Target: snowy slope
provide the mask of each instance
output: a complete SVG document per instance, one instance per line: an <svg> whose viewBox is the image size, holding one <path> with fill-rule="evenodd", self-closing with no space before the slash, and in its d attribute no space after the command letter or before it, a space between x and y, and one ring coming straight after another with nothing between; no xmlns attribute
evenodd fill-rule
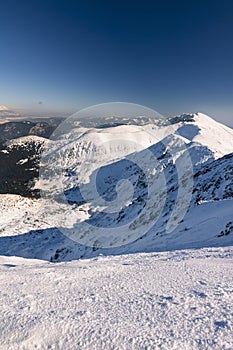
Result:
<svg viewBox="0 0 233 350"><path fill-rule="evenodd" d="M233 153L232 153L210 163L204 167L200 168L195 175L195 187L194 194L193 198L197 204L203 201L215 201L227 199L233 197L233 177L232 179L233 171Z"/></svg>
<svg viewBox="0 0 233 350"><path fill-rule="evenodd" d="M202 113L195 113L197 114L190 115L194 121L189 122L174 124L174 128L178 131L175 131L180 135L209 148L214 154L216 159L232 152L233 144L233 129L230 128L214 120L210 117Z"/></svg>
<svg viewBox="0 0 233 350"><path fill-rule="evenodd" d="M28 135L30 136L26 136L10 140L5 143L6 146L10 148L18 146L26 145L24 146L30 147L31 144L39 145L39 146L45 143L46 141L47 140L43 137L38 136L34 135Z"/></svg>
<svg viewBox="0 0 233 350"><path fill-rule="evenodd" d="M193 198L188 212L183 220L171 234L166 234L165 227L176 191L173 187L176 180L170 183L171 188L169 192L163 215L155 227L150 230L146 235L136 241L118 248L98 249L84 246L67 238L54 227L54 212L58 213L56 218L58 226L70 225L70 207L66 205L59 205L55 202L49 202L44 199L35 200L12 195L0 195L0 205L4 214L0 218L0 254L12 255L56 261L70 260L79 258L96 256L101 253L105 255L133 253L138 252L162 251L178 249L207 247L214 246L225 246L233 244L233 220L232 216L233 196L230 187L233 182L233 174L231 168L232 155L215 161L211 167L208 163L195 177ZM219 184L219 177L222 173L222 168L228 180L221 178L220 185L216 187L216 183ZM75 208L82 215L86 215L81 205ZM209 185L207 190L206 183Z"/></svg>
<svg viewBox="0 0 233 350"><path fill-rule="evenodd" d="M60 261L95 256L101 253L106 255L128 253L209 246L224 246L232 244L232 214L233 186L232 154L221 157L231 147L233 130L219 124L208 117L200 114L181 116L169 121L169 125L123 125L109 128L97 129L75 129L61 139L47 143L51 158L51 170L46 163L46 170L51 171L48 183L49 189L57 191L57 183L61 183L65 190L65 199L58 194L59 201L43 198L38 200L24 199L18 196L0 196L0 204L5 214L0 218L0 254L14 255L56 261ZM62 234L57 227L63 232L65 227L69 230L76 226L77 218L82 221L92 219L91 223L98 226L99 222L107 227L115 227L125 223L142 211L147 201L147 185L144 177L136 165L130 165L124 161L124 157L136 152L143 169L147 167L148 161L147 151L150 152L152 167L155 158L160 161L156 165L156 173L163 172L166 180L166 196L160 217L156 223L148 231L146 235L139 233L134 240L118 247L102 249L99 244L89 248L83 241L74 242ZM116 184L124 175L136 189L131 200L121 211L109 214L95 206L95 202L85 203L77 186L78 182L87 183L95 170L101 168L100 188L102 195L109 201L114 201ZM182 155L185 149L188 149L194 172L194 184L191 202L186 216L179 219L178 226L171 234L167 234L166 229L176 205L179 188L177 165L183 161ZM153 200L151 208L145 212L144 220L150 221L155 212L153 205L162 201L160 192L152 191ZM9 146L25 144L36 137L11 141ZM210 146L207 130L215 130L216 140L212 137ZM109 148L96 147L106 142L110 142ZM183 134L177 137L167 136L170 132ZM123 144L120 138L123 133L128 142ZM179 199L182 203L186 200L187 192ZM197 137L203 144L191 141ZM59 167L67 170L59 173ZM77 230L81 232L81 228L78 222ZM86 162L90 155L92 162ZM123 240L126 232L122 231ZM220 138L226 142L219 143ZM172 147L173 153L168 152ZM39 139L39 146L43 140ZM40 181L36 186L40 188ZM62 141L66 140L65 147ZM218 151L214 150L219 145Z"/></svg>
<svg viewBox="0 0 233 350"><path fill-rule="evenodd" d="M153 147L155 155L159 157L171 150L176 153L173 158L177 159L180 154L186 149L190 151L194 167L207 161L216 159L233 152L233 129L227 127L215 121L209 117L200 113L188 115L186 114L179 117L172 118L164 124L160 125L156 119L153 124L139 125L123 125L100 129L76 128L54 141L49 142L45 146L44 157L47 159L45 164L47 173L51 172L57 174L57 169L63 168L67 168L74 172L78 173L81 182L87 182L91 174L100 167L123 158L135 152L140 152L150 147ZM80 177L83 160L85 163L85 177ZM77 181L77 174L74 178L74 182ZM55 181L58 181L57 175ZM49 156L49 164L47 161Z"/></svg>
<svg viewBox="0 0 233 350"><path fill-rule="evenodd" d="M208 148L213 153L215 158L218 158L229 153L233 152L233 129L230 128L216 121L203 113L196 113L194 114L185 114L171 118L162 120L150 120L150 122L144 125L140 125L140 119L137 126L129 124L132 120L128 120L128 124L111 127L99 128L87 128L83 127L75 128L66 134L62 134L62 139L73 141L74 146L79 145L80 151L79 156L82 156L81 151L90 152L95 145L113 140L129 140L132 144L131 148L127 150L122 150L121 157L130 153L143 147L146 148L164 139L168 136L173 135L179 136L188 146L191 141Z"/></svg>
<svg viewBox="0 0 233 350"><path fill-rule="evenodd" d="M5 205L2 196L0 196L2 208L9 206L5 213L5 217L0 219L0 255L19 256L27 258L34 258L57 262L58 261L69 261L74 259L95 257L100 254L109 255L123 254L139 252L143 252L164 251L178 249L226 246L233 244L233 223L232 214L233 200L227 200L215 202L207 202L197 206L192 207L185 217L182 223L170 234L164 234L164 225L159 226L157 231L152 229L148 234L130 244L124 245L120 247L96 249L82 245L64 236L60 231L49 224L49 216L46 212L49 208L46 204L39 200L25 199L15 204L12 202L14 195L9 198L5 197ZM63 216L70 215L64 211Z"/></svg>
<svg viewBox="0 0 233 350"><path fill-rule="evenodd" d="M16 175L34 159L33 168L37 171L41 145L48 147L52 161L48 167L49 182L39 180L34 188L40 188L46 185L51 193L58 194L53 199L46 197L36 199L12 194L0 194L0 262L1 284L0 294L1 310L0 318L1 350L29 350L33 349L78 350L119 350L157 350L231 350L233 345L232 290L233 235L233 131L202 114L187 114L151 124L139 123L100 128L77 128L55 141L48 142L34 137L13 140L0 154L4 160L15 152ZM97 245L87 246L70 239L62 233L64 228L72 229L78 217L80 222L91 219L95 227L100 223L108 227L124 223L142 211L148 199L146 178L138 166L127 163L125 159L135 154L143 169L157 175L157 180L162 172L166 181L166 196L158 221L145 234L126 244L103 249ZM80 183L87 183L100 168L99 189L105 201L114 202L117 184L124 174L128 181L125 187L118 187L118 194L124 195L129 193L129 181L135 189L123 210L115 214L103 213L101 205L94 207L95 201L84 202L79 189ZM166 229L176 205L179 192L179 181L187 182L184 176L180 178L177 169L185 162L184 151L188 150L193 170L193 191L181 193L180 202L184 202L189 194L191 200L186 214L170 234ZM158 202L162 202L161 194L156 187L152 193L155 203L146 212L142 220L154 220ZM33 150L30 160L23 152ZM62 196L58 184L66 189ZM128 142L122 145L122 134ZM110 147L100 147L104 143ZM33 152L38 146L38 153Z"/></svg>
<svg viewBox="0 0 233 350"><path fill-rule="evenodd" d="M141 254L113 257L99 257L95 259L76 261L54 265L46 262L10 257L0 257L1 285L1 313L0 318L1 350L23 350L39 349L72 350L76 349L89 350L140 350L144 349L177 350L230 350L232 346L232 275L233 247L226 248L176 251L163 253Z"/></svg>

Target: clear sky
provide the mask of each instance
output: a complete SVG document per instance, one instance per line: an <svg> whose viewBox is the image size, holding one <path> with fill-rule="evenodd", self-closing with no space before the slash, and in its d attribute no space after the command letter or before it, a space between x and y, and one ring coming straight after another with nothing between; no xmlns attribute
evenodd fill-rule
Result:
<svg viewBox="0 0 233 350"><path fill-rule="evenodd" d="M72 112L84 107L98 103L114 101L132 102L146 105L165 115L170 115L186 112L202 111L228 124L233 126L233 0L192 0L116 1L60 0L2 1L0 5L0 105L5 105L22 110L42 114L52 112Z"/></svg>

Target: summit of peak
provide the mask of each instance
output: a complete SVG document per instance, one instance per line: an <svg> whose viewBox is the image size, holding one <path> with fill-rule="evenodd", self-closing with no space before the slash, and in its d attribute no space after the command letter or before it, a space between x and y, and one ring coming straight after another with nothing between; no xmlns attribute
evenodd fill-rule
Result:
<svg viewBox="0 0 233 350"><path fill-rule="evenodd" d="M3 105L0 105L0 111L8 111L9 109L9 108Z"/></svg>

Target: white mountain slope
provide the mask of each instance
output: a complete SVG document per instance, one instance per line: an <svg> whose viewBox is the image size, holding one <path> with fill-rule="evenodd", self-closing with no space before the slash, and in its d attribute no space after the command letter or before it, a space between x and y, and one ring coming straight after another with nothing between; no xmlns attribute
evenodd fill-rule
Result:
<svg viewBox="0 0 233 350"><path fill-rule="evenodd" d="M170 150L172 150L173 156L169 161L175 162L178 157L183 153L185 149L189 150L192 160L193 167L195 168L200 164L216 159L229 153L233 152L233 130L218 123L203 114L198 113L193 115L184 115L175 118L176 124L172 118L168 123L163 121L162 125L156 119L153 124L139 125L122 125L114 127L99 129L90 128L92 129L81 128L73 129L70 133L63 135L61 139L47 143L47 149L45 152L45 166L42 175L49 180L38 184L37 187L50 192L56 193L58 183L64 185L67 190L78 184L88 183L91 177L97 169L111 163L122 159L131 154L138 153L148 148L157 158L168 157ZM140 161L142 166L147 166L145 156L146 152L142 152ZM65 168L68 172L64 173ZM50 182L54 179L54 183Z"/></svg>
<svg viewBox="0 0 233 350"><path fill-rule="evenodd" d="M114 149L114 142L111 149L113 160L117 153L121 159L124 156L140 149L146 148L166 138L167 136L176 134L184 142L189 145L191 141L208 148L212 152L215 159L233 152L233 129L226 126L201 113L194 114L186 114L168 119L163 121L153 120L151 124L139 125L129 125L127 124L113 127L98 129L93 128L89 129L83 127L74 129L69 133L62 135L62 140L67 140L67 145L71 141L78 156L82 159L82 156L89 152L92 152L96 145L115 140L130 141L127 145L128 149ZM57 150L58 140L53 148ZM54 143L49 143L50 148Z"/></svg>
<svg viewBox="0 0 233 350"><path fill-rule="evenodd" d="M64 153L65 174L58 172L56 180L50 179L52 186L59 180L66 186L65 196L69 204L43 198L35 199L9 194L0 195L0 264L1 286L0 293L1 311L0 318L1 350L23 350L39 349L68 350L150 350L231 350L233 345L232 318L233 204L233 131L203 116L200 121L200 114L178 116L170 121L170 125L129 125L101 130L87 131L73 143L73 147ZM128 166L121 157L136 151L142 164L146 164L145 148L158 159L158 169L164 173L167 186L166 200L159 221L145 235L135 241L119 247L107 248L87 247L66 237L54 225L55 221L58 227L70 226L70 208L83 219L90 219L98 226L98 211L90 212L91 203L82 203L77 186L78 176L77 153L80 162L84 162L88 153L93 151L97 142L112 139L123 132L130 131L131 141L124 149L116 142L108 151L113 157L115 163L105 164L106 156L100 149L87 171L87 176L92 176L93 170L102 166L101 194L110 200L114 199L116 184L121 174L127 175L127 179L136 187L132 203L124 209L123 215L102 216L101 222L108 225L116 225L139 213L147 199L146 180L136 166ZM188 149L194 169L194 186L189 211L172 233L166 234L165 229L175 205L179 188L176 168L182 160L184 148ZM181 138L168 137L169 130L181 134ZM60 158L54 157L55 169L59 169ZM12 148L29 140L13 141ZM173 158L169 152L169 146L173 146L175 153ZM155 127L158 140L154 142L153 131ZM59 141L53 144L54 149L58 148ZM143 145L137 149L135 142ZM112 166L116 171L110 172Z"/></svg>
<svg viewBox="0 0 233 350"><path fill-rule="evenodd" d="M101 253L106 255L128 253L165 250L209 246L224 246L232 244L232 203L233 197L232 186L233 182L232 161L232 155L214 160L227 151L231 147L233 138L233 130L225 127L205 116L199 114L176 117L169 125L149 125L141 126L129 125L86 131L72 144L72 148L65 152L61 150L63 165L68 170L64 175L59 173L53 184L49 178L49 184L56 188L56 181L65 181L66 191L65 195L70 204L53 201L46 199L32 200L6 195L0 197L1 208L6 208L5 215L0 218L1 239L0 254L15 255L26 257L44 259L54 261L60 261L95 256ZM97 141L108 140L119 137L123 130L130 129L131 141L144 142L142 150L138 151L139 158L144 159L144 147L149 146L150 152L156 156L166 177L167 193L165 204L161 215L155 225L144 235L135 241L119 247L102 249L97 245L92 248L70 240L55 228L73 227L72 218L70 214L70 208L82 220L92 220L93 225L103 224L109 227L127 222L128 218L133 218L144 207L147 196L146 187L143 183L144 179L136 166L128 167L120 159L103 172L103 180L111 175L111 166L115 166L114 175L110 181L101 183L102 193L111 200L114 198L116 182L122 173L136 186L136 190L133 201L122 212L111 215L104 214L100 211L90 212L91 204L83 203L77 185L78 166L85 159L88 151L91 155ZM176 153L175 162L177 162L184 147L184 140L186 140L185 148L188 148L194 169L194 187L191 205L187 214L172 234L166 234L165 229L175 205L179 187L177 181L177 172L174 160L166 149L166 145L175 145ZM117 155L128 154L135 150L135 143L130 142L123 150L120 143L113 143L114 148L108 150L115 160ZM208 130L215 130L217 139L208 146L189 141L193 138L200 137L203 143L208 139ZM98 168L104 164L105 154L96 152L94 167ZM182 130L183 135L181 141L167 136L168 129L174 133ZM156 127L156 137L166 135L162 142L153 143L153 131ZM55 157L52 164L55 171L59 166L60 158ZM91 176L94 168L85 168L85 177ZM227 148L224 143L220 143L220 139L225 140ZM159 201L155 192L155 203ZM56 149L60 141L54 143ZM77 165L77 153L80 160ZM215 152L219 143L219 150ZM67 141L71 140L68 134Z"/></svg>
<svg viewBox="0 0 233 350"><path fill-rule="evenodd" d="M192 141L208 147L214 154L215 158L218 158L230 153L232 153L233 141L233 130L230 128L214 120L210 117L202 113L197 113L192 115L194 120L192 122L181 125L181 123L175 124L174 128L175 128L180 135Z"/></svg>
<svg viewBox="0 0 233 350"><path fill-rule="evenodd" d="M26 136L10 140L9 140L4 144L9 148L10 148L21 145L25 145L28 147L30 147L32 143L33 144L36 146L39 146L47 142L47 141L48 140L43 137L38 136L34 135L28 135L30 136Z"/></svg>

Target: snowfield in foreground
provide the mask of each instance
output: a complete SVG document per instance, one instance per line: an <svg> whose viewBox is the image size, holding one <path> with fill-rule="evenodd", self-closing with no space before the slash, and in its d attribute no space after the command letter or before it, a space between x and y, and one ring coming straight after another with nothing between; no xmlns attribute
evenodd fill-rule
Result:
<svg viewBox="0 0 233 350"><path fill-rule="evenodd" d="M232 349L232 323L233 319L232 306L232 276L233 246L224 248L209 248L168 252L101 257L91 259L59 263L55 264L38 260L25 259L17 257L0 257L1 283L1 317L0 315L1 350L34 349L74 350L79 349L97 350L104 349L165 349L174 350L217 349Z"/></svg>

